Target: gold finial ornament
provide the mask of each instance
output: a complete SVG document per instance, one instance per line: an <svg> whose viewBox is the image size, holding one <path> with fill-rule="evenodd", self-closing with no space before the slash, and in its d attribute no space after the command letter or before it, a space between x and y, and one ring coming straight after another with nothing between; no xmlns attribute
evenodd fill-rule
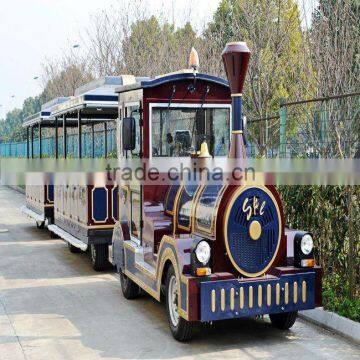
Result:
<svg viewBox="0 0 360 360"><path fill-rule="evenodd" d="M194 47L192 47L191 50L189 57L189 64L188 62L189 67L195 71L197 71L199 67L199 58L198 53Z"/></svg>
<svg viewBox="0 0 360 360"><path fill-rule="evenodd" d="M201 145L200 150L198 153L198 157L201 158L210 158L211 156L209 152L208 147L206 140L204 140Z"/></svg>

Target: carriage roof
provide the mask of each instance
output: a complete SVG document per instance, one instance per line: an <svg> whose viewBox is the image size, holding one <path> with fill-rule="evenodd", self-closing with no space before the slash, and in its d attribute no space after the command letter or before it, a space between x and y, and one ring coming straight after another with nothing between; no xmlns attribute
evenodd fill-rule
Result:
<svg viewBox="0 0 360 360"><path fill-rule="evenodd" d="M68 100L70 98L66 97L60 97L53 99L45 103L41 106L41 111L31 115L25 118L22 125L23 127L27 127L36 125L40 123L42 124L40 125L50 125L54 119L52 115L52 110L55 106Z"/></svg>
<svg viewBox="0 0 360 360"><path fill-rule="evenodd" d="M193 70L186 69L180 71L159 76L152 78L145 78L132 84L125 85L115 88L116 93L122 93L130 91L151 88L171 82L174 82L194 79L194 74ZM226 86L224 87L229 87L228 82L222 78L202 73L196 73L196 80L201 80L216 84Z"/></svg>
<svg viewBox="0 0 360 360"><path fill-rule="evenodd" d="M78 110L82 110L81 117L85 119L97 120L99 121L114 120L117 116L118 97L115 93L115 88L122 85L132 83L136 81L135 77L131 75L122 75L120 76L106 76L88 83L76 89L73 97L69 98L66 102L57 105L52 111L52 115L57 117L59 116L77 113Z"/></svg>

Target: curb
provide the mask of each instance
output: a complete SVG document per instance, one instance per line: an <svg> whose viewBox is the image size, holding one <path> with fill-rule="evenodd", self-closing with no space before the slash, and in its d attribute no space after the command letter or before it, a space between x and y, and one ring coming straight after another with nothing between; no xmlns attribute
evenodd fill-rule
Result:
<svg viewBox="0 0 360 360"><path fill-rule="evenodd" d="M318 308L311 310L307 310L299 312L299 317L315 324L322 327L332 331L353 341L356 343L360 344L360 323L354 321L341 316L333 312L327 311L322 308Z"/></svg>

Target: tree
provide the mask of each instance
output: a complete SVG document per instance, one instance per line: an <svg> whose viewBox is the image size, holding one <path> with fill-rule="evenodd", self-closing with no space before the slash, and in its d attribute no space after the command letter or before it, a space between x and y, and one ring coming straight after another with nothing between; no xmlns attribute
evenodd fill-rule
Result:
<svg viewBox="0 0 360 360"><path fill-rule="evenodd" d="M190 23L186 23L184 27L176 29L166 21L162 25L154 15L150 17L136 21L131 27L130 35L126 37L123 42L124 66L128 73L140 76L153 76L170 72L187 67L187 60L191 47L196 45L199 41Z"/></svg>
<svg viewBox="0 0 360 360"><path fill-rule="evenodd" d="M72 51L69 53L65 53L60 59L54 60L47 60L43 65L43 74L42 78L44 86L43 95L44 101L48 101L58 97L73 96L76 88L94 79L89 67L89 64L87 58L82 58L75 55Z"/></svg>
<svg viewBox="0 0 360 360"><path fill-rule="evenodd" d="M312 74L312 68L308 66L305 42L300 22L300 15L298 7L294 0L256 0L251 2L243 0L222 0L215 14L213 21L205 32L204 41L205 45L201 50L201 57L205 58L206 70L216 74L224 74L220 56L221 52L227 41L246 41L252 52L246 83L244 89L244 108L249 119L266 118L278 111L279 103L282 98L289 98L293 99L313 93ZM270 141L266 136L265 126L253 126L251 138L263 153Z"/></svg>
<svg viewBox="0 0 360 360"><path fill-rule="evenodd" d="M24 100L23 104L22 109L14 109L8 112L6 116L5 120L0 122L0 138L2 142L13 142L25 140L25 132L22 126L23 121L29 116L34 114L40 111L43 98L41 95L36 97L30 97Z"/></svg>

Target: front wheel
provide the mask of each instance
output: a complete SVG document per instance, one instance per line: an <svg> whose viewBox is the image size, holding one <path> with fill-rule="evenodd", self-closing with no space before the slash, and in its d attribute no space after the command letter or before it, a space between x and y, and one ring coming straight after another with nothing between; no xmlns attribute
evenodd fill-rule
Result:
<svg viewBox="0 0 360 360"><path fill-rule="evenodd" d="M106 269L108 265L108 245L106 244L91 244L90 249L90 253L93 269L96 271L101 271Z"/></svg>
<svg viewBox="0 0 360 360"><path fill-rule="evenodd" d="M168 319L171 331L174 338L179 341L183 342L191 339L193 334L194 327L194 323L186 320L179 315L178 310L179 299L178 286L178 280L175 273L173 266L170 266L167 275L165 285L166 303L166 307Z"/></svg>
<svg viewBox="0 0 360 360"><path fill-rule="evenodd" d="M122 292L123 294L126 299L131 300L135 299L139 296L140 292L140 290L139 286L128 277L125 275L121 269L118 270L119 274Z"/></svg>
<svg viewBox="0 0 360 360"><path fill-rule="evenodd" d="M281 330L286 330L291 328L294 324L296 320L298 312L296 310L295 312L291 312L275 314L271 314L269 315L272 325L277 328Z"/></svg>

